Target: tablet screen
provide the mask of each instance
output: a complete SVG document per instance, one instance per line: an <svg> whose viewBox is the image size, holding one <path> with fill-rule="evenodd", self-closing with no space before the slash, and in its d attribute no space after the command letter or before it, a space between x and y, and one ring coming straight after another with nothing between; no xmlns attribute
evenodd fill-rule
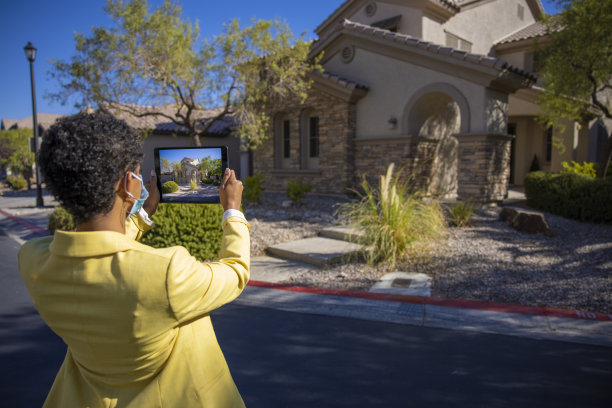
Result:
<svg viewBox="0 0 612 408"><path fill-rule="evenodd" d="M219 186L228 163L227 156L227 146L215 146L213 147L188 147L176 148L172 147L155 149L155 165L158 181L158 187L161 193L161 202L170 203L219 203Z"/></svg>

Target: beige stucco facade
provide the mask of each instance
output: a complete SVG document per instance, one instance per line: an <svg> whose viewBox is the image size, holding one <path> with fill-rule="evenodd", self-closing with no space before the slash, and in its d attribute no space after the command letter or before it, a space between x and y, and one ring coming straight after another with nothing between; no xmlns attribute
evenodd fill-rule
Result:
<svg viewBox="0 0 612 408"><path fill-rule="evenodd" d="M508 183L522 185L536 155L543 170L560 170L562 161L583 160L594 153L590 142L596 132L589 123L580 127L574 123L547 131L537 121L539 84L532 72L536 67L533 38L516 35L538 24L545 12L539 0L347 0L315 29L319 39L312 47L311 57L322 55L321 63L327 76L301 110L313 115L339 109L347 114L337 116L337 131L321 133L320 144L321 155L313 166L304 160L304 128L298 107L279 108L271 113L276 121L271 128L271 153L255 155L254 169L269 170L275 175L274 185L280 188L291 179L310 179L315 181L326 174L342 171L343 188L333 191L324 180L313 185L315 192L339 192L356 184L361 177L382 174L390 161L414 173L420 184L429 194L452 196L486 202L500 200L506 194ZM362 89L358 97L341 97L343 104L325 102L326 98L337 98L337 83ZM302 142L291 144L291 154L279 160L279 138L284 131ZM328 161L324 153L335 139L341 140L343 165ZM330 115L318 119L325 129L331 129ZM564 153L550 145L561 141L568 148ZM281 129L280 122L287 124L287 132Z"/></svg>

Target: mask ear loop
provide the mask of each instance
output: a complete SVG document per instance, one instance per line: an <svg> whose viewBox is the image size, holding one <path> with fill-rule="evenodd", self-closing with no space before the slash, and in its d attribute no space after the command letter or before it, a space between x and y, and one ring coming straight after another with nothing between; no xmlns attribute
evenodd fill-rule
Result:
<svg viewBox="0 0 612 408"><path fill-rule="evenodd" d="M134 195L130 193L127 187L127 177L124 177L124 189L127 195L128 195L135 200L137 199ZM137 179L142 182L142 178L137 176L137 175L130 171L126 172L126 176L127 175L131 174L132 175Z"/></svg>

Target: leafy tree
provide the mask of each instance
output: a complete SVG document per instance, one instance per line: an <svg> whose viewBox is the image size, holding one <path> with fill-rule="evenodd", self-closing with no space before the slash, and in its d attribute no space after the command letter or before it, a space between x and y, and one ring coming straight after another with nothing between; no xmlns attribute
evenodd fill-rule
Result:
<svg viewBox="0 0 612 408"><path fill-rule="evenodd" d="M181 163L177 161L173 161L171 164L172 170L175 176L175 179L179 180L178 179L181 175L182 169L182 165Z"/></svg>
<svg viewBox="0 0 612 408"><path fill-rule="evenodd" d="M32 129L11 129L9 130L0 130L0 164L4 170L10 169L13 174L22 174L27 181L29 190L31 187L30 180L33 174L32 167L34 163L35 155L29 149L29 141L32 136Z"/></svg>
<svg viewBox="0 0 612 408"><path fill-rule="evenodd" d="M547 18L548 34L548 41L540 46L539 54L543 63L541 74L544 80L545 91L540 94L539 100L542 108L541 118L546 126L556 125L563 118L581 122L593 116L612 120L612 1L592 0L556 0L563 8L561 14ZM599 167L599 175L605 175L612 156L612 135L611 133Z"/></svg>
<svg viewBox="0 0 612 408"><path fill-rule="evenodd" d="M171 166L170 162L168 158L160 158L160 165L161 169L159 170L170 170L171 168Z"/></svg>
<svg viewBox="0 0 612 408"><path fill-rule="evenodd" d="M48 96L63 103L74 95L78 109L90 103L113 113L122 112L138 117L162 117L184 128L191 135L193 145L201 145L201 138L215 122L232 117L238 122L236 133L253 147L259 145L265 137L269 120L265 108L272 103L295 97L305 99L310 83L305 76L314 66L308 60L309 43L304 41L303 35L296 39L286 24L276 21L252 21L248 27L241 27L238 21L234 20L224 26L223 32L212 40L200 40L198 24L182 19L180 5L172 0L168 0L151 12L147 0L108 0L105 10L113 21L112 28L93 27L91 35L75 34L76 53L69 62L54 60L51 75L59 80L61 87L59 92ZM216 108L212 116L205 118L205 110Z"/></svg>

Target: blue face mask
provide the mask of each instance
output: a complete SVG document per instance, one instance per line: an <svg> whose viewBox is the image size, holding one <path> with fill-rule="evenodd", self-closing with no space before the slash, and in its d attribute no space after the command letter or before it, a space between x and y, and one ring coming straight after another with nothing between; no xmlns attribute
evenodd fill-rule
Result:
<svg viewBox="0 0 612 408"><path fill-rule="evenodd" d="M138 212L143 205L147 198L148 198L149 194L144 184L142 176L139 176L132 172L128 172L135 178L141 181L141 197L138 199L131 194L127 189L127 177L125 180L125 191L130 197L135 199L134 205L133 205L131 210L128 216L132 215Z"/></svg>

